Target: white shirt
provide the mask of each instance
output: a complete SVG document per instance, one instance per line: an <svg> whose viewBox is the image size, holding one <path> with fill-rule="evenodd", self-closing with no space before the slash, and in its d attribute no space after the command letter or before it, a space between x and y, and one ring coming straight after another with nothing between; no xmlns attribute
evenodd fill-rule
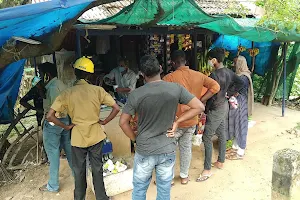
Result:
<svg viewBox="0 0 300 200"><path fill-rule="evenodd" d="M126 73L122 76L122 68L120 67L113 69L110 73L105 76L104 79L108 78L111 80L115 80L116 84L120 88L130 88L131 91L133 91L136 87L137 78L135 73L132 70L128 69ZM122 97L123 97L127 98L128 94L121 93L117 93ZM105 83L109 85L111 84L107 83Z"/></svg>

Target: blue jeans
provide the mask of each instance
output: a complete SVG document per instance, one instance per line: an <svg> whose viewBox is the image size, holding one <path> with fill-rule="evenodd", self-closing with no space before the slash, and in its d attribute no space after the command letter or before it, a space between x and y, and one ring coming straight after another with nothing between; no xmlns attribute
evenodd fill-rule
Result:
<svg viewBox="0 0 300 200"><path fill-rule="evenodd" d="M157 155L145 156L135 153L134 161L133 182L133 187L134 185L132 196L132 200L146 200L146 193L152 178L152 175L154 168L156 173L157 196L156 200L170 200L170 196L171 184L173 177L173 172L175 161L175 152L168 154L161 154Z"/></svg>
<svg viewBox="0 0 300 200"><path fill-rule="evenodd" d="M72 154L70 136L70 131L67 131L60 127L50 125L48 121L46 119L44 123L43 134L43 140L45 149L50 163L49 172L49 180L47 185L47 189L50 191L58 191L59 189L59 176L60 156L60 150L64 148L70 168L72 169ZM60 119L60 121L68 125L70 122L69 118L64 118Z"/></svg>

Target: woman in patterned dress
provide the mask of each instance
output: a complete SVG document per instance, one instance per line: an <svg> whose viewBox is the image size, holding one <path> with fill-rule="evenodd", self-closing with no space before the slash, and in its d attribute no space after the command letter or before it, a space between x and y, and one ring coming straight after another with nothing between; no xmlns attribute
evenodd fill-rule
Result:
<svg viewBox="0 0 300 200"><path fill-rule="evenodd" d="M229 135L234 135L234 140L232 148L228 150L226 158L230 160L238 160L243 159L245 153L248 131L248 117L252 115L254 102L253 86L252 84L251 73L248 68L246 59L242 56L238 56L234 61L235 65L236 74L240 76L244 83L244 87L243 88L236 97L238 102L238 108L236 109L230 107L229 114L229 128L228 126Z"/></svg>

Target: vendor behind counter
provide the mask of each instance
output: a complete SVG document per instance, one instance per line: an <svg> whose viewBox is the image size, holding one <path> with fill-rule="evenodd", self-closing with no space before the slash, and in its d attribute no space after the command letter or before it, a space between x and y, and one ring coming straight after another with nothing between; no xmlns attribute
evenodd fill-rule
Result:
<svg viewBox="0 0 300 200"><path fill-rule="evenodd" d="M111 72L104 77L104 81L106 85L108 85L113 86L115 94L117 100L123 103L125 103L128 96L130 92L136 88L137 79L137 75L130 69L129 68L129 63L127 59L125 58L120 58L119 61L119 66L111 71Z"/></svg>

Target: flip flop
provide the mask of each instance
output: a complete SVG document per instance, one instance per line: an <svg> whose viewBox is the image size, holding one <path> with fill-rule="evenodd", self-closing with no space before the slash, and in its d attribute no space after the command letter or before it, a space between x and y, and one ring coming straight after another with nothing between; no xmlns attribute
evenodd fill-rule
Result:
<svg viewBox="0 0 300 200"><path fill-rule="evenodd" d="M209 179L212 175L213 174L209 174L205 175L200 174L199 178L196 179L196 182L203 182Z"/></svg>
<svg viewBox="0 0 300 200"><path fill-rule="evenodd" d="M46 184L39 188L39 191L44 192L58 193L58 191L49 191L47 188L47 184Z"/></svg>
<svg viewBox="0 0 300 200"><path fill-rule="evenodd" d="M237 152L229 152L231 153L226 153L225 156L228 156L237 154Z"/></svg>
<svg viewBox="0 0 300 200"><path fill-rule="evenodd" d="M237 149L229 148L231 149L227 149L226 152L226 154L236 153L237 151Z"/></svg>
<svg viewBox="0 0 300 200"><path fill-rule="evenodd" d="M237 154L227 155L226 154L226 159L231 160L243 160L243 156L240 155L236 153Z"/></svg>

